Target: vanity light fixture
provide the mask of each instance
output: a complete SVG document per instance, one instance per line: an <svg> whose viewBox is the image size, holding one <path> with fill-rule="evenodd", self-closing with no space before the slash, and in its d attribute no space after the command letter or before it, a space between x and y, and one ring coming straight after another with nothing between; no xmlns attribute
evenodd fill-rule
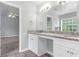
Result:
<svg viewBox="0 0 79 59"><path fill-rule="evenodd" d="M65 5L63 4L68 3L68 1L57 1L57 5Z"/></svg>
<svg viewBox="0 0 79 59"><path fill-rule="evenodd" d="M15 18L17 16L15 14L11 12L8 16L10 18Z"/></svg>
<svg viewBox="0 0 79 59"><path fill-rule="evenodd" d="M41 7L40 12L44 12L48 11L51 7L51 4L49 3L47 3Z"/></svg>
<svg viewBox="0 0 79 59"><path fill-rule="evenodd" d="M59 4L62 5L66 3L66 1L60 1Z"/></svg>

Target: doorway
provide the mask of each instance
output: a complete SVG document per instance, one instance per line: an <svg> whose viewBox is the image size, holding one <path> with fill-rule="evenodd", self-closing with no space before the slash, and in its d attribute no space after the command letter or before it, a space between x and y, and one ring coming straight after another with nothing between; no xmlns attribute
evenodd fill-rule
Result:
<svg viewBox="0 0 79 59"><path fill-rule="evenodd" d="M0 9L1 16L0 14L1 18L1 30L0 28L1 32L0 34L1 38L1 49L0 47L1 51L1 56L6 56L10 54L10 53L14 51L18 51L19 53L19 33L20 35L19 30L20 32L19 27L20 27L19 24L19 18L20 20L19 15L19 11L20 13L19 7L14 6L7 3L0 2L0 7L1 11Z"/></svg>

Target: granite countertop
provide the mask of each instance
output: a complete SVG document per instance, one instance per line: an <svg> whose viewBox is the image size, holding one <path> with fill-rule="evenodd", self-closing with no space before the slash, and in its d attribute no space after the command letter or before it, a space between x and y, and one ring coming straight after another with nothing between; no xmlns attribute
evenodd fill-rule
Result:
<svg viewBox="0 0 79 59"><path fill-rule="evenodd" d="M43 32L33 31L28 32L30 33L39 35L52 37L65 39L68 40L79 41L79 33L69 33L57 32Z"/></svg>

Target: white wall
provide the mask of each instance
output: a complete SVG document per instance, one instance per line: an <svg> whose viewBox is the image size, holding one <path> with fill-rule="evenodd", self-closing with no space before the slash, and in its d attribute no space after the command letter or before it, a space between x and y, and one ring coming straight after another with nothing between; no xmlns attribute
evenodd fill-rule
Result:
<svg viewBox="0 0 79 59"><path fill-rule="evenodd" d="M36 26L37 30L41 30L46 31L46 27L47 23L46 25L47 21L46 17L48 17L44 14L37 14L37 23L36 21L37 25Z"/></svg>
<svg viewBox="0 0 79 59"><path fill-rule="evenodd" d="M2 33L1 31L1 37L6 37L19 36L19 17L18 16L14 19L9 19L7 15L3 16L2 14L1 19L1 27L2 31L1 29Z"/></svg>
<svg viewBox="0 0 79 59"><path fill-rule="evenodd" d="M36 7L33 3L28 1L29 2L25 1L27 2L23 1L19 2L18 1L12 2L13 1L9 2L20 6L21 6L21 10L22 8L21 13L22 18L21 19L21 24L20 22L21 26L21 50L24 50L28 48L28 41L27 32L30 30L35 30L35 28L36 28L34 23L36 22L34 22L36 19ZM34 27L32 26L31 28L31 25L34 25Z"/></svg>
<svg viewBox="0 0 79 59"><path fill-rule="evenodd" d="M78 22L77 20L78 26L78 33L79 31L79 1L76 3L78 4L77 9L77 18Z"/></svg>
<svg viewBox="0 0 79 59"><path fill-rule="evenodd" d="M1 18L1 37L6 37L19 36L19 16L17 16L14 18L9 18L8 16L10 12L10 9L15 9L17 10L13 12L18 12L15 14L19 15L17 14L19 11L19 9L8 5L6 5L2 3L0 3L1 8L0 6L1 10L0 8Z"/></svg>

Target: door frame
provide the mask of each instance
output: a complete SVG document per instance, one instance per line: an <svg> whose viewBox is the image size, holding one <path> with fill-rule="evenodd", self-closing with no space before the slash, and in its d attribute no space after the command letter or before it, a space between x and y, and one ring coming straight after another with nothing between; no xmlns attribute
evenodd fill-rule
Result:
<svg viewBox="0 0 79 59"><path fill-rule="evenodd" d="M18 8L19 8L19 52L21 52L22 51L21 46L22 34L21 36L22 32L22 21L21 10L21 6L8 2L2 1L1 3L5 4L6 5L12 6Z"/></svg>

